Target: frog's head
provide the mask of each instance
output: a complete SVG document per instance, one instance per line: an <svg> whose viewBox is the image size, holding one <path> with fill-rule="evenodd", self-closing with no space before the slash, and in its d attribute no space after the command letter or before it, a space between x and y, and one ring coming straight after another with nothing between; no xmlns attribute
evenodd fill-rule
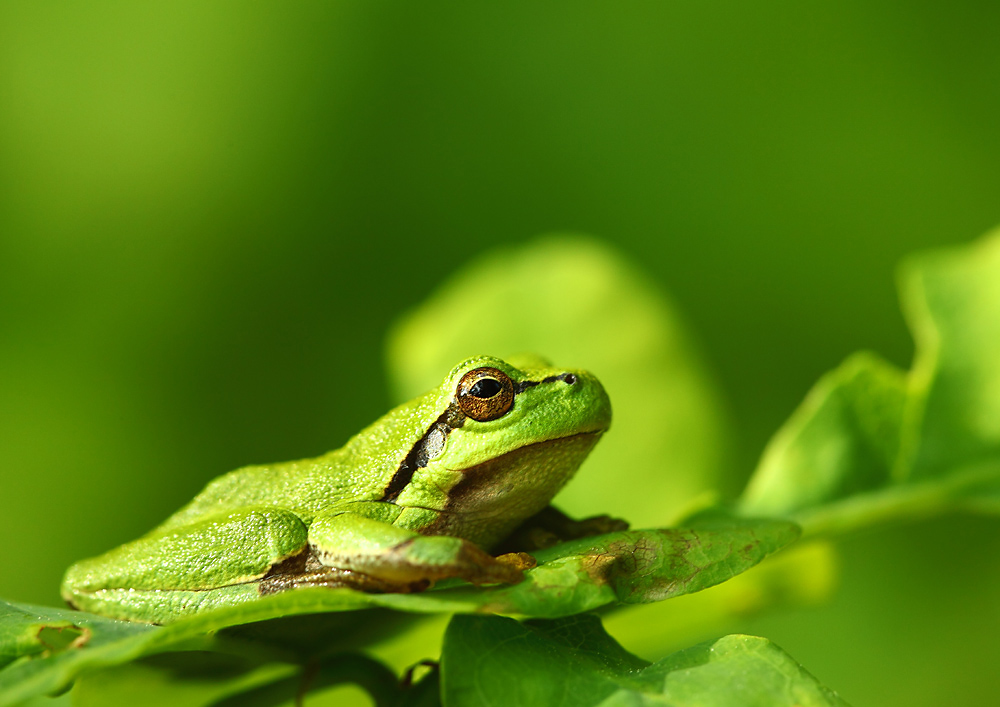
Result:
<svg viewBox="0 0 1000 707"><path fill-rule="evenodd" d="M461 535L486 545L498 540L525 519L542 509L570 478L611 422L611 404L599 380L587 371L556 368L537 358L525 358L520 368L498 358L483 356L467 360L453 369L436 393L441 413L407 457L408 482L394 500L401 505L429 508L442 512L443 531Z"/></svg>

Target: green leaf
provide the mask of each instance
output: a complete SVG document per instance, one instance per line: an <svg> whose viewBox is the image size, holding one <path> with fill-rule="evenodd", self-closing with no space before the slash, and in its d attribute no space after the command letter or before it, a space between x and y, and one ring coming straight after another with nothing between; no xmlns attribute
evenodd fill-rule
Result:
<svg viewBox="0 0 1000 707"><path fill-rule="evenodd" d="M182 705L186 707L266 707L295 704L296 697L308 691L311 705L317 693L335 687L348 688L363 699L358 704L399 707L403 704L414 704L417 697L424 697L425 685L416 690L401 688L396 674L381 663L361 654L341 654L303 666L269 663L257 666L224 653L186 652L156 656L81 677L72 691L74 707L113 707L136 704L150 707ZM341 705L345 695L341 692L334 704Z"/></svg>
<svg viewBox="0 0 1000 707"><path fill-rule="evenodd" d="M1000 511L1000 344L1000 235L999 231L970 246L922 255L911 259L901 270L901 296L916 343L914 366L906 373L870 354L858 354L819 381L798 410L770 442L740 504L741 511L753 515L781 515L798 521L808 534L841 532L880 521L939 513L947 509L974 506Z"/></svg>
<svg viewBox="0 0 1000 707"><path fill-rule="evenodd" d="M557 498L557 505L577 517L606 514L627 518L636 527L672 525L699 495L718 493L730 438L718 396L691 343L690 337L669 298L643 271L611 247L589 237L556 234L523 245L486 252L457 272L421 305L397 323L387 340L389 374L398 400L408 399L440 383L441 375L465 357L486 353L506 357L526 353L538 354L558 364L592 370L604 383L614 406L614 423L576 477Z"/></svg>
<svg viewBox="0 0 1000 707"><path fill-rule="evenodd" d="M256 661L255 665L273 661L298 664L335 650L353 650L371 638L371 626L382 623L353 609L389 608L404 612L493 612L542 617L567 616L615 603L643 603L697 591L745 571L798 536L798 527L783 521L710 521L697 528L620 532L571 542L537 553L539 566L527 572L524 582L510 586L478 587L457 583L420 594L367 594L348 589L309 588L271 595L249 603L196 615L162 627L109 620L81 612L0 603L0 652L8 661L0 673L0 706L35 695L54 693L68 686L79 673L169 651L217 650ZM44 644L38 635L47 627L86 632L86 640L55 649ZM335 612L300 620L296 616ZM269 621L275 622L235 628L241 624Z"/></svg>
<svg viewBox="0 0 1000 707"><path fill-rule="evenodd" d="M753 514L784 515L842 498L882 488L891 482L891 472L899 453L900 434L907 392L905 377L899 370L870 353L861 353L850 358L839 368L823 377L808 395L801 406L770 442L744 496L744 508Z"/></svg>
<svg viewBox="0 0 1000 707"><path fill-rule="evenodd" d="M701 528L622 532L565 543L553 549L535 553L542 565L528 573L527 580L516 585L493 589L481 608L493 612L552 618L592 610L611 603L647 603L695 592L722 582L754 566L767 556L798 538L798 526L778 521L751 521L744 526L731 521L728 525ZM464 588L456 591L466 595L472 590Z"/></svg>
<svg viewBox="0 0 1000 707"><path fill-rule="evenodd" d="M651 658L659 658L703 640L708 636L719 635L745 623L746 617L781 608L824 606L831 598L838 582L839 566L837 553L831 542L823 540L799 542L734 578L706 590L658 603L622 607L604 616L605 629L613 636L641 655Z"/></svg>
<svg viewBox="0 0 1000 707"><path fill-rule="evenodd" d="M91 667L127 661L141 655L131 648L144 640L149 640L158 633L154 627L115 621L80 612L0 602L0 653L4 658L4 665L0 672L0 705L15 704L36 695L55 693L67 687L82 666ZM71 630L82 639L61 650L54 650L45 644L45 633L54 629Z"/></svg>
<svg viewBox="0 0 1000 707"><path fill-rule="evenodd" d="M652 669L665 677L663 695L668 703L676 706L723 707L734 704L744 707L777 707L784 705L799 707L847 705L836 693L822 685L780 648L764 638L742 635L731 635L680 651L656 663Z"/></svg>
<svg viewBox="0 0 1000 707"><path fill-rule="evenodd" d="M707 707L737 705L748 707L801 707L845 705L843 701L821 684L779 648L765 639L748 636L729 636L684 650L652 664L628 653L605 633L597 617L587 614L559 620L537 620L520 623L505 618L461 615L454 617L446 633L441 665L443 705L496 707L532 704L557 706L668 705L675 707Z"/></svg>
<svg viewBox="0 0 1000 707"><path fill-rule="evenodd" d="M285 679L295 683L300 671L291 665L272 663L258 667L222 653L188 652L169 654L143 659L108 669L83 675L76 683L72 692L74 707L114 707L118 705L141 704L145 707L171 707L175 705L190 707L217 705L226 698L237 696L245 706L256 704L251 698L255 689L280 689ZM296 694L297 685L283 689L287 698Z"/></svg>
<svg viewBox="0 0 1000 707"><path fill-rule="evenodd" d="M1000 289L1000 230L969 247L928 254L912 259L904 269L902 279L903 301L916 342L916 355L911 377L911 394L904 431L906 447L899 476L917 479L940 477L963 465L1000 460Z"/></svg>

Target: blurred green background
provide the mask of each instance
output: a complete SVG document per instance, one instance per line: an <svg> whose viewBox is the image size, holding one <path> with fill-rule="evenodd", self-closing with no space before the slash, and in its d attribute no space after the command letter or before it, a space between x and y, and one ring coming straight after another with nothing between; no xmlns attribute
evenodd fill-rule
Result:
<svg viewBox="0 0 1000 707"><path fill-rule="evenodd" d="M1000 4L910 2L388 4L384 3L102 3L8 2L0 4L0 510L0 597L53 604L65 565L141 534L196 493L209 478L245 463L296 458L332 449L388 408L382 341L388 326L464 262L485 250L555 229L603 236L673 296L721 390L734 426L729 486L739 489L768 438L819 375L859 348L870 348L907 367L912 345L897 308L893 267L911 250L970 240L1000 221ZM997 521L952 518L861 535L843 543L842 589L827 606L761 616L728 628L768 636L854 704L932 705L987 700L996 694L1000 614Z"/></svg>

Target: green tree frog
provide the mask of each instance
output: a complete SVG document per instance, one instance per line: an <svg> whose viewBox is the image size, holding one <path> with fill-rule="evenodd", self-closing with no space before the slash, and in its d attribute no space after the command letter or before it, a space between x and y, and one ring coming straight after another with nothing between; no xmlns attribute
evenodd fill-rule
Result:
<svg viewBox="0 0 1000 707"><path fill-rule="evenodd" d="M611 422L611 404L599 380L585 371L553 368L541 360L526 358L520 369L496 357L480 356L461 363L447 375L440 387L395 408L334 451L314 459L242 468L216 478L193 500L144 537L68 568L62 587L63 598L73 607L120 619L164 623L198 612L253 600L262 595L311 586L347 587L376 592L421 590L442 579L456 577L478 584L516 583L535 562L525 552L494 556L488 553L531 517L544 517L550 500L573 474Z"/></svg>

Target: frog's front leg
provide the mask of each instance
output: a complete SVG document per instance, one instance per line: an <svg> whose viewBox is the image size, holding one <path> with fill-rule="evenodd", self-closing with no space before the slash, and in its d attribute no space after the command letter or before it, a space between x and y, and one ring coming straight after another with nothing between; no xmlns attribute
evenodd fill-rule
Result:
<svg viewBox="0 0 1000 707"><path fill-rule="evenodd" d="M308 533L310 555L303 570L276 574L265 579L262 589L264 593L302 586L350 586L368 591L411 591L423 589L441 579L456 577L476 584L515 583L523 579L523 570L534 566L534 559L523 553L514 553L495 558L466 539L443 535L424 535L406 527L405 513L434 514L423 509L406 509L384 502L351 502L329 510L314 518Z"/></svg>

